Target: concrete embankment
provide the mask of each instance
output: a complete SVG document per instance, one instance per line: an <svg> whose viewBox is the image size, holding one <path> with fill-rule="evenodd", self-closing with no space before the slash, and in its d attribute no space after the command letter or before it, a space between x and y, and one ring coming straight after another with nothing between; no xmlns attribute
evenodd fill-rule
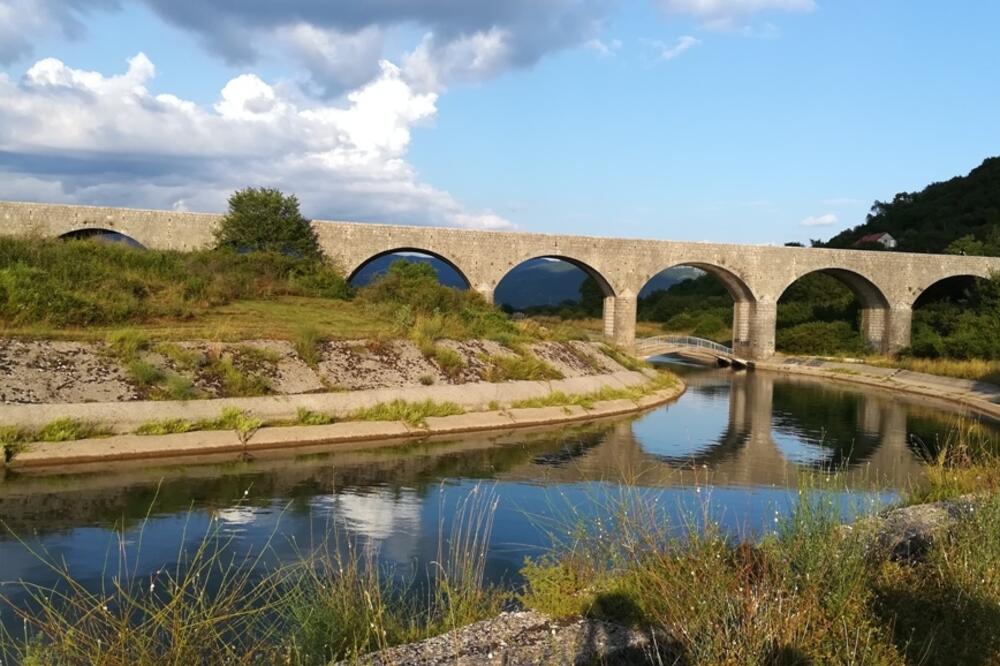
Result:
<svg viewBox="0 0 1000 666"><path fill-rule="evenodd" d="M755 363L757 369L781 373L815 377L835 382L862 385L869 388L892 393L905 393L923 398L929 402L951 407L958 406L988 418L1000 420L1000 387L985 382L932 375L891 368L886 368L857 363L840 362L806 358L779 358Z"/></svg>
<svg viewBox="0 0 1000 666"><path fill-rule="evenodd" d="M531 408L503 408L519 401L543 398L557 392L572 395L590 394L603 389L635 388L648 383L651 379L640 372L631 371L543 382L532 381L382 389L341 393L175 402L90 403L71 405L8 405L0 407L0 421L34 428L61 416L110 423L120 432L126 433L151 420L176 419L196 420L216 418L225 407L238 407L267 422L293 419L300 408L344 418L357 410L393 400L455 402L468 413L444 417L429 417L418 426L398 421L345 421L328 425L265 427L242 439L236 431L202 431L152 436L129 434L64 442L35 442L16 454L8 463L9 468L50 466L143 458L161 458L364 441L417 439L435 435L544 426L595 419L638 411L673 400L685 390L682 382L634 400L611 400L596 402L586 408L577 405Z"/></svg>

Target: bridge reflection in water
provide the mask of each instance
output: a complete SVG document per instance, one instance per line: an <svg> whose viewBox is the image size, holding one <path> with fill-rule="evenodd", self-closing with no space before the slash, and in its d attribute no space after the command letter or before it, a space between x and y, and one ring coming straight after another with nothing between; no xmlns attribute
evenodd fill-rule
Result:
<svg viewBox="0 0 1000 666"><path fill-rule="evenodd" d="M807 475L839 471L837 484L861 490L904 489L922 474L919 459L908 446L908 419L925 415L932 431L919 433L929 441L950 427L953 416L893 397L832 387L812 379L779 377L764 372L698 371L684 377L689 389L679 401L632 419L621 419L555 432L513 432L476 436L464 435L372 449L370 444L353 449L342 446L258 454L252 463L235 462L231 457L171 463L123 462L116 468L79 468L61 476L8 475L0 484L0 515L15 530L43 531L141 520L155 496L159 515L207 506L214 509L244 502L243 492L251 487L250 504L273 506L279 502L330 507L332 512L348 514L345 502L318 500L352 490L367 496L390 489L416 498L443 481L484 478L536 484L608 481L655 487L701 486L794 487ZM361 531L378 535L378 524Z"/></svg>
<svg viewBox="0 0 1000 666"><path fill-rule="evenodd" d="M547 479L560 482L587 480L621 480L644 486L708 485L796 487L806 475L837 473L838 486L861 489L903 489L921 476L921 462L909 444L908 414L927 412L918 405L892 397L832 388L807 378L787 378L759 372L713 371L685 376L689 388L682 405L668 406L631 421L617 422L602 439L576 456L571 465L568 460L548 471ZM538 471L528 465L510 472L514 476L537 477ZM949 428L948 416L938 420L942 429Z"/></svg>

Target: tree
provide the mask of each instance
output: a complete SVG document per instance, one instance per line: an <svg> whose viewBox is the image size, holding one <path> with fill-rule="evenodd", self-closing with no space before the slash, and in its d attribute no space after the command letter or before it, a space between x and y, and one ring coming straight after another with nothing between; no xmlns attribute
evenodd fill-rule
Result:
<svg viewBox="0 0 1000 666"><path fill-rule="evenodd" d="M588 275L579 287L580 297L580 305L583 311L589 316L594 317L602 317L605 294L598 283L593 277Z"/></svg>
<svg viewBox="0 0 1000 666"><path fill-rule="evenodd" d="M301 215L297 198L293 195L284 195L280 190L271 188L245 188L234 193L229 199L229 209L215 233L218 248L229 248L242 252L274 252L314 260L322 260L322 254L317 237L309 221Z"/></svg>

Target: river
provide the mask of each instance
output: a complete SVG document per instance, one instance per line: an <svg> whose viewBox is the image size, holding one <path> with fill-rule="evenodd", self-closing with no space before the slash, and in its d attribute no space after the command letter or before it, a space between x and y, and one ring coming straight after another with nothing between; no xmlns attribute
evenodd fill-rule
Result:
<svg viewBox="0 0 1000 666"><path fill-rule="evenodd" d="M795 503L801 488L824 488L846 514L876 509L897 499L922 473L917 449L948 435L958 416L902 397L801 378L674 365L689 387L677 402L636 416L555 430L471 436L391 446L304 450L260 455L249 461L226 459L190 463L135 462L42 475L9 473L0 482L0 581L22 580L49 586L56 579L36 553L66 563L76 580L93 586L124 562L140 577L174 564L183 549L196 547L210 527L217 528L236 552L252 552L268 545L263 567L291 559L321 542L362 544L399 571L424 570L437 557L439 533L447 532L456 504L472 492L491 493L498 501L487 559L487 576L515 583L524 556L542 554L550 545L547 528L581 519L585 523L607 509L607 498L626 484L664 508L665 518L681 524L687 516L710 515L728 532L750 536L766 529ZM17 602L16 586L6 585L3 594ZM3 608L4 622L11 622L11 610Z"/></svg>

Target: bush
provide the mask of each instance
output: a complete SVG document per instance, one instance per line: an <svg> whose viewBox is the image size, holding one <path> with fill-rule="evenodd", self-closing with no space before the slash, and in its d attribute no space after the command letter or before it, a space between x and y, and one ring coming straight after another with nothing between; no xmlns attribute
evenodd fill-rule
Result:
<svg viewBox="0 0 1000 666"><path fill-rule="evenodd" d="M779 330L777 334L777 348L785 352L799 354L834 355L841 354L856 354L861 355L869 352L869 344L847 322L841 321L829 322L817 321L798 325L788 329Z"/></svg>
<svg viewBox="0 0 1000 666"><path fill-rule="evenodd" d="M280 190L269 188L245 188L234 193L229 199L229 210L216 231L217 247L244 252L271 252L318 261L323 258L316 235L309 222L301 214L297 198L293 195L284 195Z"/></svg>
<svg viewBox="0 0 1000 666"><path fill-rule="evenodd" d="M358 291L358 300L394 321L398 335L407 335L423 348L429 349L429 344L438 339L458 339L483 338L506 342L524 336L501 310L486 301L476 292L448 287L440 284L433 267L425 263L399 260L392 263L387 272Z"/></svg>

